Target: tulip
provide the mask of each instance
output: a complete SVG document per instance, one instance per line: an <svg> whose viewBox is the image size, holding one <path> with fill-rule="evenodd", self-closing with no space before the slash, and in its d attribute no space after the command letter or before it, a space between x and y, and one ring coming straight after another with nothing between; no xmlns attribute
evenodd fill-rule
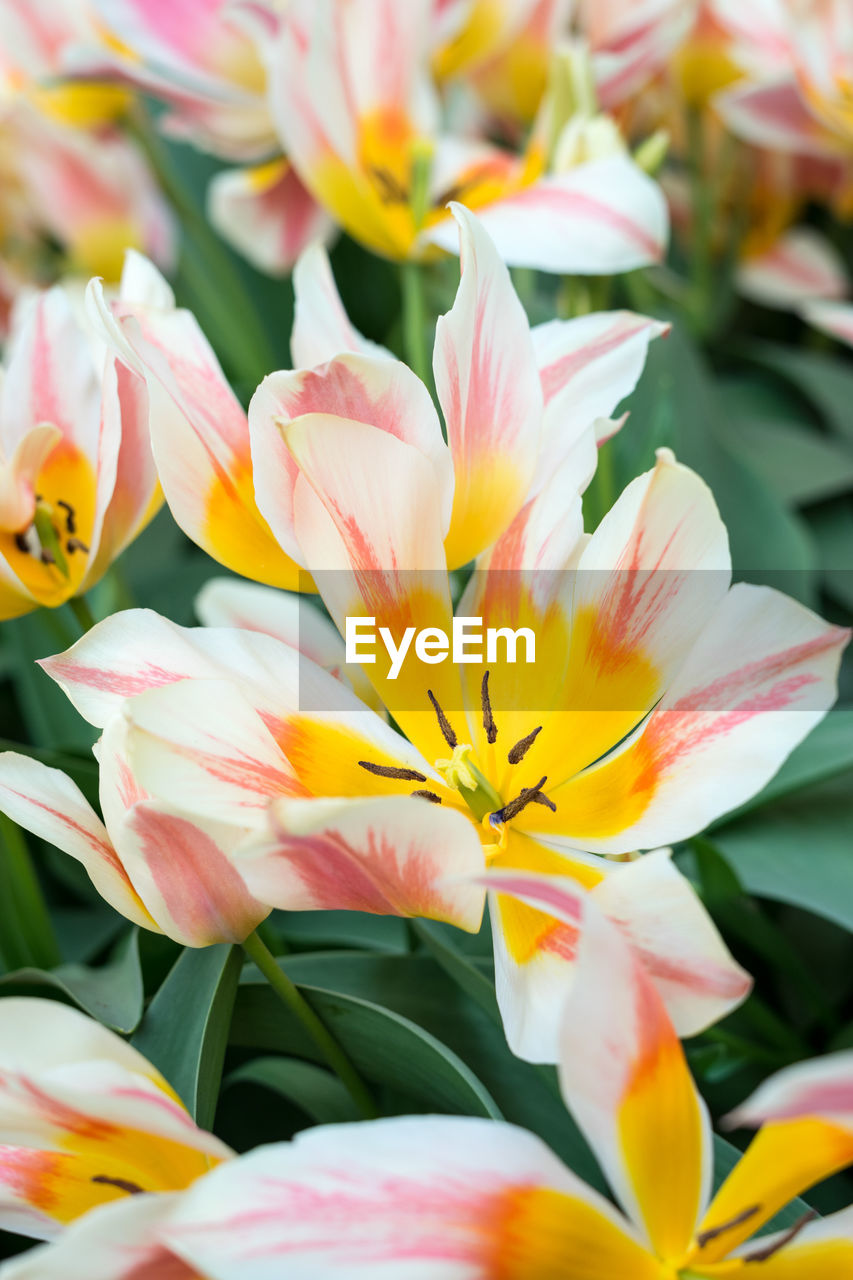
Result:
<svg viewBox="0 0 853 1280"><path fill-rule="evenodd" d="M443 132L429 69L432 0L415 0L402 6L390 0L294 0L282 13L278 34L265 46L272 113L284 150L308 190L345 230L371 250L398 261L434 256L436 246L455 252L458 238L446 205L456 198L478 212L506 262L553 272L608 275L659 260L666 240L666 210L658 188L627 157L619 155L552 176L544 172L548 158L535 137L525 154L517 156L486 141ZM329 92L316 93L318 82L329 87Z"/></svg>
<svg viewBox="0 0 853 1280"><path fill-rule="evenodd" d="M179 1191L233 1153L215 1137L197 1127L166 1080L140 1053L104 1027L70 1007L48 1000L9 997L0 1003L0 1228L50 1240L93 1207L133 1197L139 1193Z"/></svg>
<svg viewBox="0 0 853 1280"><path fill-rule="evenodd" d="M208 187L208 216L221 235L259 269L276 275L290 270L299 253L314 240L330 238L334 226L330 218L313 200L290 164L281 156L266 99L266 75L257 47L270 40L277 24L273 10L259 5L224 6L220 0L205 0L174 12L134 0L94 0L103 28L99 39L90 39L77 47L71 69L117 85L129 85L162 101L166 106L157 126L168 135L240 165L216 174Z"/></svg>
<svg viewBox="0 0 853 1280"><path fill-rule="evenodd" d="M151 284L144 297L134 299L126 286L117 301L108 302L97 279L89 285L90 314L97 331L121 363L131 370L146 384L151 405L148 426L159 478L170 509L180 527L209 554L225 566L270 584L294 588L299 585L300 570L277 544L255 502L252 483L248 417L225 378L214 352L191 313L176 306L172 289L151 264L134 253L129 253L125 270L128 280L142 274Z"/></svg>
<svg viewBox="0 0 853 1280"><path fill-rule="evenodd" d="M294 346L316 369L272 376L258 392L251 413L258 502L283 547L309 567L341 633L347 618L371 617L399 637L404 626L453 628L447 568L481 555L457 614L536 631L539 657L531 671L498 660L486 670L412 663L392 682L386 661L363 668L408 740L292 646L280 644L256 667L186 663L184 634L145 614L111 619L45 667L93 724L124 718L128 767L145 792L240 832L232 859L255 899L288 909L345 908L433 917L476 930L484 894L471 883L487 867L573 877L601 897L632 934L649 939L657 971L683 975L666 997L682 1034L699 1030L742 999L749 985L664 852L626 866L611 860L684 840L758 791L832 702L840 652L848 636L772 590L731 583L726 533L706 485L663 450L654 469L631 484L591 538L583 534L579 495L595 465L596 414L608 412L599 372L615 367L631 386L643 360L636 347L627 360L626 319L577 322L601 340L595 360L573 326L556 323L531 337L502 265L472 216L457 210L463 229L463 279L454 309L438 323L436 377L450 442L443 445L431 402L408 369L366 348L347 322L321 254L300 265ZM545 912L520 907L495 890L492 903L499 1000L513 1050L535 1060L554 1060L559 996L572 971L577 937ZM563 432L548 410L560 404ZM356 350L329 359L344 341Z"/></svg>
<svg viewBox="0 0 853 1280"><path fill-rule="evenodd" d="M850 346L853 346L853 304L849 303L825 301L816 301L807 304L803 309L804 317L818 329L834 337Z"/></svg>
<svg viewBox="0 0 853 1280"><path fill-rule="evenodd" d="M210 1280L264 1280L287 1272L323 1280L345 1275L352 1280L428 1276L433 1280L614 1280L703 1280L742 1273L745 1280L838 1280L853 1267L853 1221L850 1210L768 1236L753 1236L792 1198L853 1161L853 1134L825 1119L767 1123L714 1197L710 1195L713 1153L708 1116L662 1002L637 955L588 902L566 890L560 908L570 920L585 917L578 973L565 1008L560 1040L560 1085L566 1104L597 1157L619 1207L580 1180L536 1136L500 1121L425 1115L319 1127L225 1163L189 1188L159 1215L147 1245ZM110 1249L121 1228L130 1236L132 1260L142 1253L139 1225L155 1207L101 1209L63 1241L38 1255L41 1271L11 1270L13 1277L67 1275L84 1248ZM114 1280L130 1280L130 1258L107 1274Z"/></svg>
<svg viewBox="0 0 853 1280"><path fill-rule="evenodd" d="M148 404L144 381L113 357L94 351L65 291L57 286L23 308L9 346L0 401L0 617L15 617L39 606L55 607L87 591L155 513L161 500L148 439ZM125 286L143 291L146 281L141 276Z"/></svg>

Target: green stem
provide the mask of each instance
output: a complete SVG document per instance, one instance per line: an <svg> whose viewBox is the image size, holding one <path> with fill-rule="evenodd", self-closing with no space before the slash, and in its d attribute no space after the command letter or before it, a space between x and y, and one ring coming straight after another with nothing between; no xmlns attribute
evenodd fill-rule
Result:
<svg viewBox="0 0 853 1280"><path fill-rule="evenodd" d="M84 596L74 596L68 602L72 611L74 614L83 634L87 632L96 625L96 619L93 614L91 609Z"/></svg>
<svg viewBox="0 0 853 1280"><path fill-rule="evenodd" d="M423 268L417 261L406 261L401 264L401 279L403 303L403 336L406 360L418 377L429 387L430 383L430 367L426 339L426 308L424 291Z"/></svg>
<svg viewBox="0 0 853 1280"><path fill-rule="evenodd" d="M365 1118L375 1118L378 1113L366 1086L347 1055L290 979L277 964L273 956L256 932L252 932L243 943L245 953L257 967L286 1007L301 1023L321 1052L327 1063L337 1074Z"/></svg>
<svg viewBox="0 0 853 1280"><path fill-rule="evenodd" d="M0 813L0 834L2 838L2 862L0 866L1 901L2 935L4 956L10 968L32 966L44 969L53 968L61 962L61 956L50 918L24 836L17 825L5 814Z"/></svg>
<svg viewBox="0 0 853 1280"><path fill-rule="evenodd" d="M691 258L691 293L688 311L696 334L703 338L708 332L712 321L714 280L712 252L713 219L714 211L713 194L705 173L705 139L702 116L696 109L688 111L688 129L692 214Z"/></svg>

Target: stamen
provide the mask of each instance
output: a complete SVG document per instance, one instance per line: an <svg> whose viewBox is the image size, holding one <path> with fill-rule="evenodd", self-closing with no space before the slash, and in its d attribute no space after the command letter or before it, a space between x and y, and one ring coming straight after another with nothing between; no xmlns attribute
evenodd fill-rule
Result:
<svg viewBox="0 0 853 1280"><path fill-rule="evenodd" d="M96 1175L91 1178L91 1183L113 1186L131 1195L139 1194L143 1194L143 1188L136 1184L128 1180L112 1177L105 1175Z"/></svg>
<svg viewBox="0 0 853 1280"><path fill-rule="evenodd" d="M382 765L359 759L358 765L370 773L381 777L407 781L427 782L426 776L419 772L408 768Z"/></svg>
<svg viewBox="0 0 853 1280"><path fill-rule="evenodd" d="M521 761L540 732L543 726L538 726L514 745L509 752L507 758L509 763L513 765L517 764Z"/></svg>
<svg viewBox="0 0 853 1280"><path fill-rule="evenodd" d="M482 678L481 689L481 698L483 725L487 735L487 740L491 745L496 741L498 734L497 726L495 722L491 705L488 685L490 672L486 670Z"/></svg>
<svg viewBox="0 0 853 1280"><path fill-rule="evenodd" d="M25 554L29 554L30 550L25 534L21 532L14 535L14 541L16 546L19 551Z"/></svg>
<svg viewBox="0 0 853 1280"><path fill-rule="evenodd" d="M66 550L70 555L79 550L86 554L89 554L89 546L83 542L79 537L68 537L66 544Z"/></svg>
<svg viewBox="0 0 853 1280"><path fill-rule="evenodd" d="M760 1205L755 1205L741 1212L731 1219L718 1226L710 1228L696 1235L696 1242L701 1250L709 1243L748 1221L762 1210Z"/></svg>
<svg viewBox="0 0 853 1280"><path fill-rule="evenodd" d="M544 806L550 809L551 812L556 812L557 805L547 796L543 792L539 792L532 797L532 803L536 803Z"/></svg>
<svg viewBox="0 0 853 1280"><path fill-rule="evenodd" d="M405 187L386 169L373 165L368 171L379 189L379 196L383 203L392 204L409 204L409 194Z"/></svg>
<svg viewBox="0 0 853 1280"><path fill-rule="evenodd" d="M40 562L46 565L56 565L57 561L53 551L47 548L42 548L40 552Z"/></svg>
<svg viewBox="0 0 853 1280"><path fill-rule="evenodd" d="M413 797L422 798L432 803L438 804L442 803L441 797L432 791L426 790L416 790L411 793Z"/></svg>
<svg viewBox="0 0 853 1280"><path fill-rule="evenodd" d="M543 776L535 786L523 789L518 796L509 802L501 809L491 814L490 819L493 825L500 823L505 823L515 817L529 804L534 802L541 803L537 798L541 793L541 788L547 780L547 776ZM551 807L557 808L544 796L543 801Z"/></svg>
<svg viewBox="0 0 853 1280"><path fill-rule="evenodd" d="M431 690L428 690L428 696L436 713L440 729L448 745L451 749L455 749L459 743L456 735L445 714Z"/></svg>
<svg viewBox="0 0 853 1280"><path fill-rule="evenodd" d="M771 1258L795 1239L809 1223L817 1217L817 1211L813 1209L803 1215L783 1236L767 1247L744 1255L744 1262L764 1262Z"/></svg>
<svg viewBox="0 0 853 1280"><path fill-rule="evenodd" d="M57 500L56 505L64 510L66 514L66 532L70 535L76 534L75 511L71 504L63 500Z"/></svg>

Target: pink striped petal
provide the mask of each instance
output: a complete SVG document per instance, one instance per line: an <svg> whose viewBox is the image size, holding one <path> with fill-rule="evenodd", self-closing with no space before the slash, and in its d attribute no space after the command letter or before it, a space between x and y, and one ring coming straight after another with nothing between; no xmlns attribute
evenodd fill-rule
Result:
<svg viewBox="0 0 853 1280"><path fill-rule="evenodd" d="M424 800L403 796L392 796L375 799L276 801L271 808L271 831L242 849L237 865L253 893L262 900L288 910L343 909L444 920L474 933L480 926L484 901L484 890L461 880L450 887L439 883L449 876L470 877L484 866L479 834L467 816Z"/></svg>
<svg viewBox="0 0 853 1280"><path fill-rule="evenodd" d="M563 175L543 177L535 183L477 210L479 220L504 262L551 272L579 274L615 274L661 260L669 234L666 205L659 187L629 159L620 157L584 164ZM425 238L451 252L456 249L453 223L440 221Z"/></svg>
<svg viewBox="0 0 853 1280"><path fill-rule="evenodd" d="M156 931L156 926L128 877L106 829L73 781L60 771L13 752L0 754L0 807L4 813L29 831L59 848L84 866L95 888L108 903L134 923Z"/></svg>
<svg viewBox="0 0 853 1280"><path fill-rule="evenodd" d="M254 828L261 822L271 800L280 795L300 795L303 790L292 769L260 715L234 684L221 680L192 679L142 693L124 705L124 718L129 727L125 747L132 774L148 795L242 831Z"/></svg>
<svg viewBox="0 0 853 1280"><path fill-rule="evenodd" d="M555 794L558 807L573 814L566 837L586 847L603 852L656 846L686 838L757 793L767 783L793 749L822 718L835 699L837 671L850 632L829 625L796 602L768 588L738 584L725 597L643 731L622 750L578 776ZM731 636L739 637L733 652Z"/></svg>
<svg viewBox="0 0 853 1280"><path fill-rule="evenodd" d="M727 1118L728 1127L758 1128L767 1123L814 1117L853 1131L853 1051L845 1051L797 1064L773 1075Z"/></svg>
<svg viewBox="0 0 853 1280"><path fill-rule="evenodd" d="M650 341L667 333L669 325L628 312L603 312L567 321L555 320L533 327L532 335L545 401L543 436L535 486L539 488L594 421L611 417L617 406L635 387L643 370Z"/></svg>
<svg viewBox="0 0 853 1280"><path fill-rule="evenodd" d="M294 267L293 277L294 299L294 323L291 338L291 353L295 369L311 369L345 352L392 356L387 349L363 337L351 324L337 290L326 250L321 244L315 244L305 249Z"/></svg>
<svg viewBox="0 0 853 1280"><path fill-rule="evenodd" d="M271 637L229 627L183 628L150 610L133 609L110 615L63 653L41 660L40 665L60 686L82 716L101 729L120 711L124 700L186 678L227 679L238 685L251 704L273 724L283 709L297 704L300 680L309 682L314 669L309 657L299 658L294 648Z"/></svg>
<svg viewBox="0 0 853 1280"><path fill-rule="evenodd" d="M589 897L631 943L632 949L656 988L680 1036L694 1036L726 1015L748 995L752 981L736 964L688 881L672 866L669 850L660 850L626 866L600 864L588 868L567 851L562 875L494 866L477 880L493 893L514 897L544 913L530 934L530 950L521 960L511 939L504 938L503 911L493 910L498 996L508 1040L515 1053L528 1061L553 1062L557 1060L563 1006L574 979L587 883Z"/></svg>
<svg viewBox="0 0 853 1280"><path fill-rule="evenodd" d="M532 479L541 438L543 398L526 315L514 291L507 269L475 217L460 204L450 206L459 227L461 278L453 308L437 321L434 363L437 391L446 422L455 480L452 518L446 542L449 567L465 564L494 542L523 504Z"/></svg>
<svg viewBox="0 0 853 1280"><path fill-rule="evenodd" d="M158 1233L179 1202L180 1196L160 1193L155 1195L135 1195L92 1210L66 1228L55 1242L31 1250L4 1264L4 1280L198 1280L198 1273L188 1264L180 1260L159 1241Z"/></svg>
<svg viewBox="0 0 853 1280"><path fill-rule="evenodd" d="M806 320L820 330L829 334L850 346L853 346L853 304L837 302L813 302L803 308L803 314Z"/></svg>
<svg viewBox="0 0 853 1280"><path fill-rule="evenodd" d="M287 161L282 159L254 167L224 171L215 175L208 188L208 216L215 229L255 267L266 274L277 276L288 272L307 245L315 241L330 239L334 231L334 224L312 197Z"/></svg>
<svg viewBox="0 0 853 1280"><path fill-rule="evenodd" d="M806 157L829 158L837 157L842 151L841 143L822 126L808 109L792 74L784 74L778 78L762 82L741 81L715 97L714 105L726 124L738 137L758 147Z"/></svg>
<svg viewBox="0 0 853 1280"><path fill-rule="evenodd" d="M602 1280L605 1274L653 1280L656 1264L639 1250L627 1225L604 1199L584 1185L534 1135L513 1126L474 1118L429 1116L384 1119L366 1124L324 1126L299 1134L291 1144L276 1144L254 1152L198 1183L162 1233L170 1247L212 1280L268 1280L288 1273L316 1280L496 1280L521 1280L565 1275ZM610 1271L586 1269L598 1249L611 1265Z"/></svg>
<svg viewBox="0 0 853 1280"><path fill-rule="evenodd" d="M745 260L738 269L737 286L740 293L748 298L766 306L788 309L813 299L841 299L847 291L847 274L843 258L827 239L811 228L801 227L787 232L770 249L758 256Z"/></svg>
<svg viewBox="0 0 853 1280"><path fill-rule="evenodd" d="M691 1078L682 1049L658 992L627 939L587 901L576 979L564 1007L559 1070L564 1099L596 1155L610 1185L633 1221L642 1226L658 1257L683 1257L710 1196L713 1154L708 1112Z"/></svg>
<svg viewBox="0 0 853 1280"><path fill-rule="evenodd" d="M359 353L338 355L317 369L275 373L266 377L251 401L249 416L256 493L259 506L282 546L297 560L303 555L293 529L293 492L300 466L285 438L285 430L295 419L309 415L328 415L370 425L413 447L432 463L443 525L449 521L453 490L452 465L433 404L425 387L405 364L385 357Z"/></svg>

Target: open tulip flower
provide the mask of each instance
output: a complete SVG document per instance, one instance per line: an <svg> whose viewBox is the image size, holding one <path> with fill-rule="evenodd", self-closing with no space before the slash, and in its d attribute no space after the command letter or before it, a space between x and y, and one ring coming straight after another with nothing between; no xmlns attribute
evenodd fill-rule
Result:
<svg viewBox="0 0 853 1280"><path fill-rule="evenodd" d="M853 1219L849 1211L768 1235L754 1236L781 1208L816 1182L853 1161L853 1135L826 1119L768 1122L714 1197L710 1196L714 1152L708 1117L661 999L633 949L593 908L568 890L560 897L568 918L585 917L576 981L565 1006L560 1041L560 1079L564 1100L595 1153L620 1208L580 1180L536 1136L502 1122L456 1117L422 1116L320 1127L223 1164L175 1198L148 1198L96 1211L58 1242L8 1267L8 1280L43 1280L76 1273L82 1259L95 1258L92 1280L131 1280L145 1256L156 1255L165 1276L197 1275L212 1280L269 1280L283 1274L316 1278L468 1280L701 1280L741 1275L746 1280L841 1280L853 1265Z"/></svg>
<svg viewBox="0 0 853 1280"><path fill-rule="evenodd" d="M546 172L548 157L536 138L521 156L486 141L444 131L429 66L434 0L293 0L281 14L278 34L266 47L271 108L284 150L307 188L348 233L372 250L395 260L429 257L438 247L455 252L458 238L446 205L457 199L478 212L506 262L553 272L603 274L627 270L660 259L667 233L665 204L657 186L625 155L585 164L557 176ZM319 82L328 89L320 95L314 89Z"/></svg>
<svg viewBox="0 0 853 1280"><path fill-rule="evenodd" d="M0 1004L0 1228L48 1239L93 1207L145 1192L167 1192L184 1188L233 1153L215 1136L197 1127L165 1079L140 1053L92 1019L64 1005L48 1000L7 997Z"/></svg>
<svg viewBox="0 0 853 1280"><path fill-rule="evenodd" d="M589 364L587 385L572 326L547 326L544 371L504 268L475 219L457 210L463 230L463 281L453 310L438 323L436 374L451 447L443 444L432 404L410 371L381 355L354 352L329 359L329 344L357 343L324 272L325 291L300 284L295 347L327 362L309 371L273 375L258 392L251 413L257 501L282 546L309 568L341 633L347 617L373 618L399 638L405 627L453 629L448 569L482 553L458 612L498 627L526 622L536 633L539 658L530 668L496 660L487 670L410 661L395 680L382 657L363 669L407 737L395 732L332 676L273 636L184 632L152 614L131 613L108 620L45 666L90 721L104 729L101 771L129 778L148 801L216 825L253 900L291 909L347 908L433 917L476 930L483 908L483 886L470 883L488 867L576 877L641 937L659 977L676 975L667 995L681 1033L696 1032L743 998L749 985L664 853L625 867L602 858L685 839L759 790L834 699L835 671L847 634L770 589L730 585L726 532L705 484L664 451L654 469L631 484L591 538L583 535L579 494L596 463L592 405L608 413ZM560 992L572 968L576 935L557 919L495 894L493 913L499 997L511 1045L526 1058L554 1061ZM580 417L564 419L564 436L548 414L573 370ZM628 321L589 317L590 328L615 359Z"/></svg>
<svg viewBox="0 0 853 1280"><path fill-rule="evenodd" d="M145 383L122 362L94 347L65 292L58 286L24 306L9 345L0 399L0 617L14 617L40 606L55 607L90 588L157 510L161 500L148 437L148 401ZM128 278L125 289L144 290L143 278Z"/></svg>

